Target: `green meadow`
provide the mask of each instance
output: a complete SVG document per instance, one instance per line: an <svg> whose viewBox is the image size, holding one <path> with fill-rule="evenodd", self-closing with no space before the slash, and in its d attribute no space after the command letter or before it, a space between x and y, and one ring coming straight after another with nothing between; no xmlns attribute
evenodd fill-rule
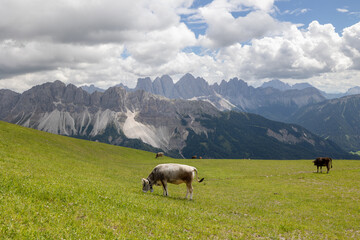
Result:
<svg viewBox="0 0 360 240"><path fill-rule="evenodd" d="M166 157L155 159L155 154L147 152L55 135L6 123L0 121L0 239L360 239L360 161L352 161L335 159L330 173L315 173L316 169L310 160L244 160L172 159ZM153 193L142 193L141 178L147 177L155 165L166 162L173 162L191 165L198 169L200 177L206 179L201 183L194 182L194 201L185 200L186 186L168 184L170 197L162 197L162 187L155 187Z"/></svg>

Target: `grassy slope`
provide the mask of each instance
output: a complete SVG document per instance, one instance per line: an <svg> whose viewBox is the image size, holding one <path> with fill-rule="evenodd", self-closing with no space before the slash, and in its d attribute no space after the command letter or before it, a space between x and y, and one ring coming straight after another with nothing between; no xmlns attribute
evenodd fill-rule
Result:
<svg viewBox="0 0 360 240"><path fill-rule="evenodd" d="M274 239L284 238L309 239L344 239L360 238L360 161L334 161L334 167L329 174L314 174L315 168L309 160L297 161L208 160L178 160L166 158L154 160L154 154L146 152L54 135L0 122L0 239L26 238L49 239L108 239L119 238L142 239L146 238L165 239L182 239L186 238L201 239L257 238ZM163 197L161 188L156 186L153 194L141 192L141 178L147 176L154 166L161 162L179 162L197 167L201 177L205 177L204 183L194 183L194 201L183 200L186 192L185 185L169 185L170 198Z"/></svg>

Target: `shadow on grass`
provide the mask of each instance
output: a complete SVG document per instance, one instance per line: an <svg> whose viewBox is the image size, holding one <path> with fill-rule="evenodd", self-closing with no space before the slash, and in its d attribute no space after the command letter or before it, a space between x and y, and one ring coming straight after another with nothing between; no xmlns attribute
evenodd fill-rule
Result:
<svg viewBox="0 0 360 240"><path fill-rule="evenodd" d="M147 193L139 192L140 193L137 195L146 196L156 197L158 199L167 199L175 201L187 201L192 202L196 200L192 199L194 200L189 200L189 198L186 199L184 195L184 197L175 197L170 195L168 196L163 196L163 194L159 193Z"/></svg>

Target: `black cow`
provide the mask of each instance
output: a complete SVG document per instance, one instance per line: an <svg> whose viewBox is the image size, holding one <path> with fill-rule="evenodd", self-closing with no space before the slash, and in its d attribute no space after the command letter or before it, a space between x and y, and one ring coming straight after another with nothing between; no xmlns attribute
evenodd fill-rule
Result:
<svg viewBox="0 0 360 240"><path fill-rule="evenodd" d="M164 156L164 152L158 152L155 157L155 158L162 157Z"/></svg>
<svg viewBox="0 0 360 240"><path fill-rule="evenodd" d="M322 166L326 166L327 168L327 172L328 174L331 167L332 169L332 158L328 157L319 157L317 158L313 161L314 165L318 166L317 167L317 174L319 171L319 166L321 171L322 173Z"/></svg>

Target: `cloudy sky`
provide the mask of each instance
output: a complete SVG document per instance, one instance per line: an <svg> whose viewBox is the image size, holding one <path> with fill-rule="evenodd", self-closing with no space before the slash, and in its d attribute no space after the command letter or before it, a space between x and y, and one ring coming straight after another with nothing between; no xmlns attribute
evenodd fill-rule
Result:
<svg viewBox="0 0 360 240"><path fill-rule="evenodd" d="M148 76L152 78L166 74L170 75L175 81L188 72L204 78L211 84L235 77L241 78L253 86L258 86L265 81L277 79L290 83L307 82L323 90L330 92L345 91L352 86L360 86L360 2L356 0L59 0L55 1L43 0L0 0L0 88L6 88L21 92L35 85L56 80L77 85L94 84L99 87L105 88L121 83L134 88L137 78Z"/></svg>

